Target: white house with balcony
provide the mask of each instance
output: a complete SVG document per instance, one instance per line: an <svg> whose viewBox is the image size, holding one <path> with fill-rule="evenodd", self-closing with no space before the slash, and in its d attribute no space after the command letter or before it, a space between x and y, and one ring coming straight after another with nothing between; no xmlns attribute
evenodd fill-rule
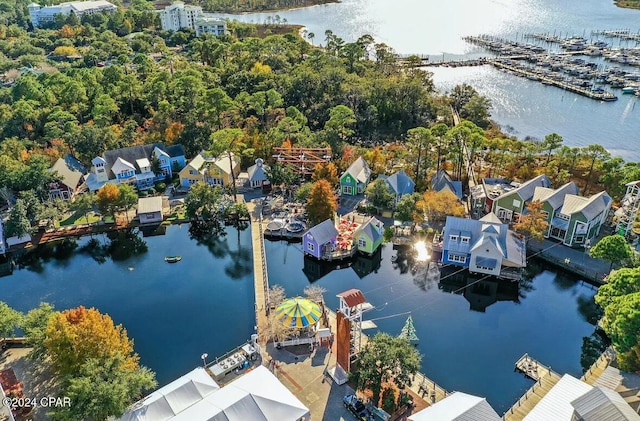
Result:
<svg viewBox="0 0 640 421"><path fill-rule="evenodd" d="M227 34L227 23L225 19L210 14L204 13L200 6L187 5L181 1L177 1L159 12L163 30L176 31L183 29L193 29L198 37L204 34L212 34L216 36Z"/></svg>

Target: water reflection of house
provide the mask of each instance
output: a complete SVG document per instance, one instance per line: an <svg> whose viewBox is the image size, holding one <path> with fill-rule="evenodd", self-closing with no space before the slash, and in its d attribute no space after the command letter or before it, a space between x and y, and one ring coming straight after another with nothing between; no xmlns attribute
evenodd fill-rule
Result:
<svg viewBox="0 0 640 421"><path fill-rule="evenodd" d="M351 267L358 276L361 279L373 272L376 272L380 269L382 257L381 248L378 248L376 252L375 251L373 255L369 256L356 255L351 265Z"/></svg>
<svg viewBox="0 0 640 421"><path fill-rule="evenodd" d="M306 276L309 282L314 282L320 279L334 270L346 268L350 266L352 262L328 262L315 259L308 256L304 256L303 272Z"/></svg>
<svg viewBox="0 0 640 421"><path fill-rule="evenodd" d="M449 271L441 273L441 278L439 284L439 288L446 292L455 293L463 295L470 304L470 310L481 312L485 312L488 307L497 302L502 301L506 301L519 302L519 283L490 278L486 279L471 276L466 271L462 272Z"/></svg>

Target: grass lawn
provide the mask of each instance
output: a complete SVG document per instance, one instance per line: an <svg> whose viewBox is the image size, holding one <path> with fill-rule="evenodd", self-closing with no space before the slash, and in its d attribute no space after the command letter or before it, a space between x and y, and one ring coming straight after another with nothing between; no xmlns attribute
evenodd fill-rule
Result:
<svg viewBox="0 0 640 421"><path fill-rule="evenodd" d="M68 217L68 218L63 220L59 222L59 226L69 226L87 224L87 219L85 214L75 212ZM97 216L92 212L89 216L88 220L90 224L98 222L101 218Z"/></svg>

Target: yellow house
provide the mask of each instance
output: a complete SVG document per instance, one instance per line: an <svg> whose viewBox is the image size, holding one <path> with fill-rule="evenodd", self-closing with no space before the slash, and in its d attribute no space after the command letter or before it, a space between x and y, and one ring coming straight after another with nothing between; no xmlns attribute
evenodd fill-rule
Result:
<svg viewBox="0 0 640 421"><path fill-rule="evenodd" d="M216 158L206 156L204 152L201 152L188 163L179 173L180 183L183 187L189 187L194 184L201 181L213 186L229 186L232 182L232 169L236 179L240 171L240 164L233 153L222 155Z"/></svg>

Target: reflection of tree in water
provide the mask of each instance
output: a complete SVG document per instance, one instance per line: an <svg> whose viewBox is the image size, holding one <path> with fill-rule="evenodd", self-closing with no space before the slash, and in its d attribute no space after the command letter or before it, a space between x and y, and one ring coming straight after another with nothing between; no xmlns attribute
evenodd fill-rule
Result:
<svg viewBox="0 0 640 421"><path fill-rule="evenodd" d="M111 241L107 248L112 260L117 261L125 260L134 255L141 254L147 252L148 248L147 244L137 232L135 232L131 229L126 229L107 234Z"/></svg>
<svg viewBox="0 0 640 421"><path fill-rule="evenodd" d="M242 246L240 232L247 228L249 224L241 222L232 225L237 228L237 250L232 250L229 244L227 233L222 225L216 221L203 223L191 224L189 230L191 237L196 240L198 244L205 245L213 256L220 259L224 258L228 255L231 261L225 267L225 273L232 279L241 279L252 272L253 268L252 254L250 249Z"/></svg>
<svg viewBox="0 0 640 421"><path fill-rule="evenodd" d="M540 260L532 259L527 262L527 265L523 272L522 276L518 282L519 286L518 292L519 300L515 302L520 303L524 299L525 299L528 293L535 290L533 283L534 278L538 275L543 272L543 267Z"/></svg>
<svg viewBox="0 0 640 421"><path fill-rule="evenodd" d="M108 233L106 237L111 241L102 243L97 238L91 238L79 251L88 254L97 262L101 264L105 262L110 256L113 261L120 261L125 260L135 255L147 252L148 248L146 243L137 232L132 229L126 229Z"/></svg>
<svg viewBox="0 0 640 421"><path fill-rule="evenodd" d="M586 372L608 346L610 346L611 342L604 331L597 326L591 336L583 337L583 340L580 359L582 370Z"/></svg>
<svg viewBox="0 0 640 421"><path fill-rule="evenodd" d="M18 256L16 260L18 268L25 268L30 271L38 273L42 273L44 269L44 263L53 259L63 264L66 264L78 246L75 239L64 239L62 240L43 244Z"/></svg>
<svg viewBox="0 0 640 421"><path fill-rule="evenodd" d="M580 295L577 299L578 309L584 320L593 325L596 325L599 320L605 315L601 307L597 305L595 301L593 296Z"/></svg>
<svg viewBox="0 0 640 421"><path fill-rule="evenodd" d="M437 286L440 279L440 271L435 262L414 262L412 267L413 283L421 289L425 291L434 287Z"/></svg>

